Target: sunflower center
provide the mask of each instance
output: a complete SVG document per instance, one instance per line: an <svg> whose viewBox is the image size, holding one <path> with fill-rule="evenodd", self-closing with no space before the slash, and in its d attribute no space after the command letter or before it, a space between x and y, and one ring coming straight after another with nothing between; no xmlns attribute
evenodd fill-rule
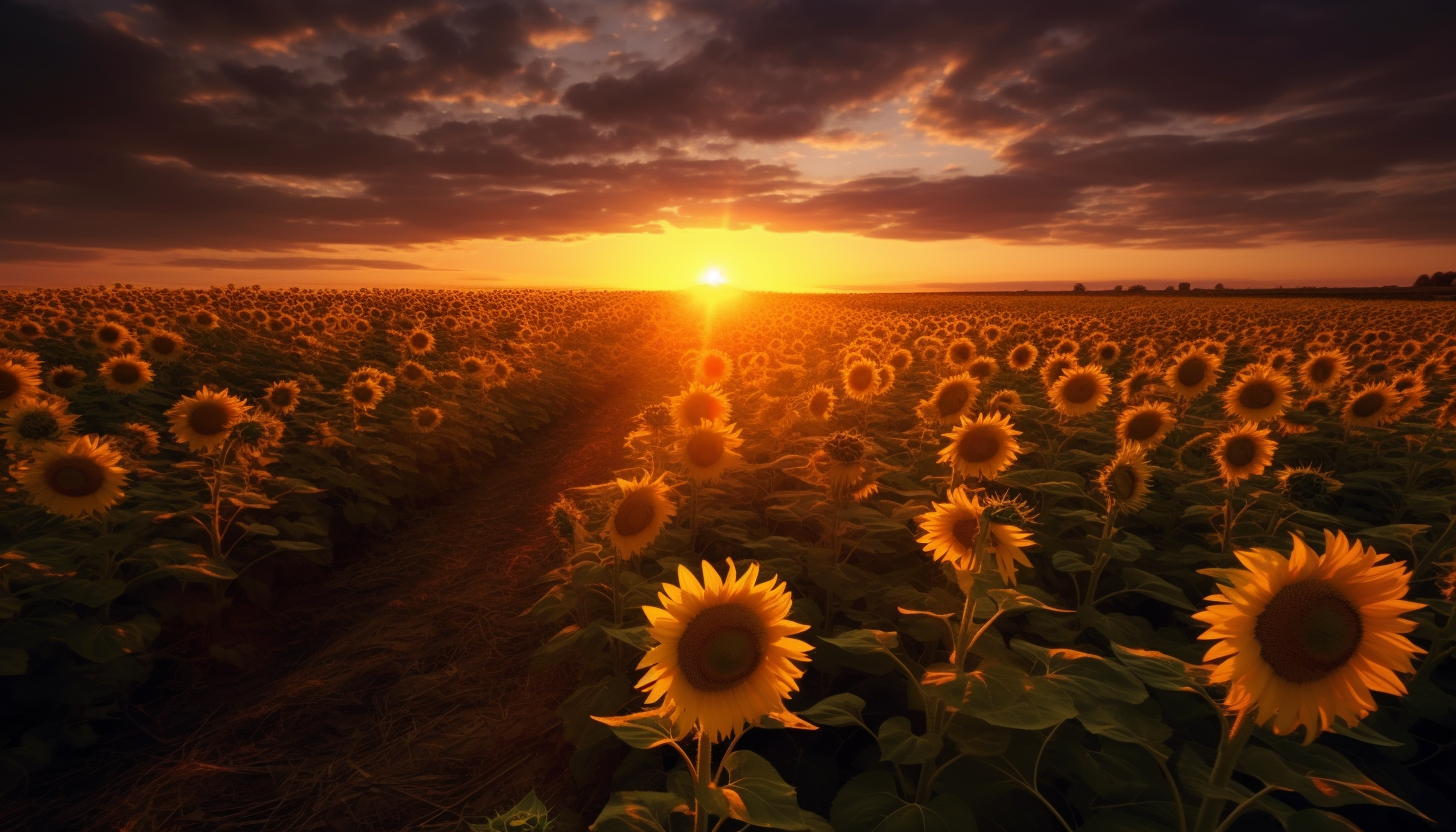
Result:
<svg viewBox="0 0 1456 832"><path fill-rule="evenodd" d="M157 336L152 339L150 346L151 351L158 355L169 355L176 351L178 345L172 338L164 336Z"/></svg>
<svg viewBox="0 0 1456 832"><path fill-rule="evenodd" d="M1090 375L1078 375L1068 379L1061 391L1063 400L1073 404L1082 404L1090 401L1098 393L1098 386L1096 378Z"/></svg>
<svg viewBox="0 0 1456 832"><path fill-rule="evenodd" d="M435 412L431 410L425 410L416 415L416 423L422 426L429 426L435 424L437 417Z"/></svg>
<svg viewBox="0 0 1456 832"><path fill-rule="evenodd" d="M1255 381L1244 385L1238 395L1238 402L1242 407L1253 410L1262 410L1272 405L1276 397L1276 392L1272 384L1264 381Z"/></svg>
<svg viewBox="0 0 1456 832"><path fill-rule="evenodd" d="M823 414L827 411L829 403L829 398L828 393L821 391L812 396L809 405L810 412L817 417Z"/></svg>
<svg viewBox="0 0 1456 832"><path fill-rule="evenodd" d="M105 473L99 464L89 459L78 457L64 457L52 463L46 468L44 480L47 486L62 496L76 498L88 496L97 492L105 484Z"/></svg>
<svg viewBox="0 0 1456 832"><path fill-rule="evenodd" d="M952 537L967 551L971 551L975 545L980 528L979 519L973 515L969 515L956 521L951 530Z"/></svg>
<svg viewBox="0 0 1456 832"><path fill-rule="evenodd" d="M192 431L202 436L212 436L223 432L226 428L230 413L227 408L217 402L202 402L188 414L188 425Z"/></svg>
<svg viewBox="0 0 1456 832"><path fill-rule="evenodd" d="M293 399L292 391L287 388L275 388L269 395L269 399L272 404L279 406L286 406L292 403Z"/></svg>
<svg viewBox="0 0 1456 832"><path fill-rule="evenodd" d="M373 390L367 385L357 385L352 392L353 398L358 402L367 404L373 400L374 396Z"/></svg>
<svg viewBox="0 0 1456 832"><path fill-rule="evenodd" d="M956 363L964 363L969 361L971 357L971 346L962 343L953 345L949 351L949 355L952 361Z"/></svg>
<svg viewBox="0 0 1456 832"><path fill-rule="evenodd" d="M719 692L732 689L754 674L765 658L766 631L760 616L742 604L730 603L705 608L686 625L678 644L678 664L684 678L695 690L709 692Z"/></svg>
<svg viewBox="0 0 1456 832"><path fill-rule="evenodd" d="M721 377L726 369L725 363L721 357L714 355L710 355L704 360L703 367L703 375L709 379L716 379Z"/></svg>
<svg viewBox="0 0 1456 832"><path fill-rule="evenodd" d="M1201 358L1195 357L1184 360L1179 366L1176 375L1179 384L1185 387L1194 387L1203 382L1208 371L1208 364Z"/></svg>
<svg viewBox="0 0 1456 832"><path fill-rule="evenodd" d="M53 386L59 389L67 389L73 386L77 378L77 374L67 371L57 371L52 374L51 378L51 382ZM0 371L0 399L5 398L5 374Z"/></svg>
<svg viewBox="0 0 1456 832"><path fill-rule="evenodd" d="M1011 359L1014 364L1021 365L1029 364L1032 359L1030 348L1022 346L1013 351Z"/></svg>
<svg viewBox="0 0 1456 832"><path fill-rule="evenodd" d="M411 338L411 345L416 349L425 349L429 344L430 336L424 333L415 333Z"/></svg>
<svg viewBox="0 0 1456 832"><path fill-rule="evenodd" d="M1109 489L1114 499L1119 502L1126 502L1134 497L1138 483L1137 472L1130 466L1122 465L1114 469L1108 478Z"/></svg>
<svg viewBox="0 0 1456 832"><path fill-rule="evenodd" d="M33 410L22 414L15 428L22 438L32 441L51 438L60 432L60 425L54 414L48 410Z"/></svg>
<svg viewBox="0 0 1456 832"><path fill-rule="evenodd" d="M1162 414L1154 410L1135 414L1127 423L1126 433L1128 440L1141 442L1150 440L1161 429L1163 422Z"/></svg>
<svg viewBox="0 0 1456 832"><path fill-rule="evenodd" d="M694 435L689 439L686 448L688 458L695 467L702 468L709 468L717 464L724 455L725 447L721 437L713 433L703 432Z"/></svg>
<svg viewBox="0 0 1456 832"><path fill-rule="evenodd" d="M118 363L111 368L111 375L113 380L118 383L124 385L136 384L141 378L140 368L136 365L131 363Z"/></svg>
<svg viewBox="0 0 1456 832"><path fill-rule="evenodd" d="M113 344L119 342L122 336L120 330L116 328L107 326L100 329L97 334L98 340L105 344Z"/></svg>
<svg viewBox="0 0 1456 832"><path fill-rule="evenodd" d="M961 412L969 400L971 392L963 382L949 385L943 389L937 399L937 408L941 417L947 417Z"/></svg>
<svg viewBox="0 0 1456 832"><path fill-rule="evenodd" d="M627 494L619 505L613 519L614 528L618 535L629 538L642 532L649 527L656 515L656 509L650 493L645 489L640 489Z"/></svg>
<svg viewBox="0 0 1456 832"><path fill-rule="evenodd" d="M1256 452L1256 446L1253 440L1244 436L1237 436L1230 440L1224 448L1224 459L1231 467L1240 468L1247 466L1253 462Z"/></svg>
<svg viewBox="0 0 1456 832"><path fill-rule="evenodd" d="M1379 412L1386 405L1386 396L1381 391L1374 391L1363 394L1351 404L1351 413L1358 418L1368 418Z"/></svg>
<svg viewBox="0 0 1456 832"><path fill-rule="evenodd" d="M1259 641L1261 657L1280 678L1295 684L1318 681L1343 666L1358 649L1364 634L1363 622L1357 609L1345 596L1326 581L1311 579L1286 586L1273 597L1255 621L1255 638Z"/></svg>
<svg viewBox="0 0 1456 832"><path fill-rule="evenodd" d="M971 463L978 463L985 462L995 457L1000 450L1001 444L997 436L988 431L982 430L972 430L966 432L961 438L958 444L957 453L964 460Z"/></svg>
<svg viewBox="0 0 1456 832"><path fill-rule="evenodd" d="M716 398L710 394L702 392L689 395L683 402L682 412L689 424L696 424L701 421L713 421L722 415L722 407Z"/></svg>
<svg viewBox="0 0 1456 832"><path fill-rule="evenodd" d="M848 377L848 386L857 391L862 391L870 388L874 382L875 376L874 369L868 366L862 365L853 368Z"/></svg>
<svg viewBox="0 0 1456 832"><path fill-rule="evenodd" d="M1309 369L1309 377L1317 383L1324 383L1331 377L1335 369L1335 361L1327 357L1322 357L1315 360L1311 365Z"/></svg>
<svg viewBox="0 0 1456 832"><path fill-rule="evenodd" d="M16 394L20 388L20 380L17 374L7 369L0 369L0 400L4 400L9 398Z"/></svg>

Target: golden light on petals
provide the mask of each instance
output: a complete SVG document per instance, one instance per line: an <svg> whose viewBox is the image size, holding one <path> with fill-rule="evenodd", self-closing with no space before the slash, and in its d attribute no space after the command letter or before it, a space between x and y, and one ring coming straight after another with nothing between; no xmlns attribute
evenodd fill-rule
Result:
<svg viewBox="0 0 1456 832"><path fill-rule="evenodd" d="M138 358L127 355L117 355L104 362L99 371L106 388L114 392L134 393L146 386L155 377L148 363Z"/></svg>
<svg viewBox="0 0 1456 832"><path fill-rule="evenodd" d="M1007 415L999 414L982 414L974 418L962 417L960 425L944 436L952 441L938 453L938 461L950 465L954 471L964 478L993 478L1012 464L1022 448L1015 438L1021 433L1014 429Z"/></svg>
<svg viewBox="0 0 1456 832"><path fill-rule="evenodd" d="M918 409L922 416L933 422L944 424L956 424L973 410L980 387L979 381L968 373L962 373L940 381L929 398L921 403Z"/></svg>
<svg viewBox="0 0 1456 832"><path fill-rule="evenodd" d="M1221 433L1214 442L1214 457L1225 484L1234 485L1251 476L1262 474L1272 460L1276 445L1269 437L1269 430L1246 425Z"/></svg>
<svg viewBox="0 0 1456 832"><path fill-rule="evenodd" d="M1022 550L1032 545L1031 534L1013 525L991 522L986 515L979 495L971 495L963 485L950 492L948 502L932 504L932 511L915 518L924 533L916 539L933 559L949 562L959 570L977 572L985 565L977 561L975 552L983 523L987 524L986 552L994 553L996 569L1007 586L1016 586L1016 564L1031 567L1030 563Z"/></svg>
<svg viewBox="0 0 1456 832"><path fill-rule="evenodd" d="M729 469L742 464L742 459L736 450L743 442L740 432L732 426L719 421L709 422L704 421L684 432L679 439L676 448L678 458L691 480L701 483L712 481Z"/></svg>
<svg viewBox="0 0 1456 832"><path fill-rule="evenodd" d="M1154 402L1126 409L1120 417L1116 429L1116 435L1119 443L1134 445L1147 449L1153 448L1160 444L1175 424L1175 419L1168 405L1162 402Z"/></svg>
<svg viewBox="0 0 1456 832"><path fill-rule="evenodd" d="M1146 452L1138 446L1129 445L1122 448L1100 472L1097 480L1099 487L1113 508L1122 513L1134 513L1147 506L1150 500L1151 469L1146 460Z"/></svg>
<svg viewBox="0 0 1456 832"><path fill-rule="evenodd" d="M657 537L665 525L675 514L676 508L667 498L668 489L661 476L655 478L645 477L635 480L618 479L616 483L623 494L606 522L607 536L619 553L625 557L633 557L648 547Z"/></svg>
<svg viewBox="0 0 1456 832"><path fill-rule="evenodd" d="M728 421L731 417L732 407L718 385L706 385L694 382L688 389L669 399L669 406L673 414L674 420L680 430L688 430L704 421Z"/></svg>
<svg viewBox="0 0 1456 832"><path fill-rule="evenodd" d="M1258 365L1241 373L1223 394L1223 408L1229 416L1253 423L1279 418L1291 403L1292 384L1286 376L1265 365Z"/></svg>
<svg viewBox="0 0 1456 832"><path fill-rule="evenodd" d="M1195 349L1185 352L1177 357L1164 375L1164 384L1178 397L1184 399L1194 399L1216 383L1222 364L1220 356L1210 352Z"/></svg>
<svg viewBox="0 0 1456 832"><path fill-rule="evenodd" d="M216 447L226 439L232 427L244 417L247 411L245 402L229 394L226 389L219 391L204 387L193 396L185 396L165 413L171 421L171 432L178 441L187 444L192 451L204 451Z"/></svg>
<svg viewBox="0 0 1456 832"><path fill-rule="evenodd" d="M1079 367L1074 365L1066 369L1050 388L1049 395L1054 408L1065 417L1077 417L1094 412L1110 397L1112 388L1110 378L1099 367Z"/></svg>
<svg viewBox="0 0 1456 832"><path fill-rule="evenodd" d="M122 499L126 473L120 466L121 454L105 441L95 436L83 436L65 443L57 443L44 448L19 470L19 482L29 495L31 502L44 506L49 512L73 518L104 512Z"/></svg>
<svg viewBox="0 0 1456 832"><path fill-rule="evenodd" d="M39 389L40 384L39 371L33 367L13 361L0 358L0 409L7 408L23 399L30 397Z"/></svg>

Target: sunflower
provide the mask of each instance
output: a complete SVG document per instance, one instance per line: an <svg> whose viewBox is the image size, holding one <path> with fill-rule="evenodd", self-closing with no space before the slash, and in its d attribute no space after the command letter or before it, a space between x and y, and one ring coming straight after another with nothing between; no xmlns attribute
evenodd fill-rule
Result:
<svg viewBox="0 0 1456 832"><path fill-rule="evenodd" d="M717 350L709 350L701 353L697 358L694 368L694 377L696 381L703 384L712 385L726 382L731 376L733 365L727 354Z"/></svg>
<svg viewBox="0 0 1456 832"><path fill-rule="evenodd" d="M1168 405L1162 402L1152 402L1125 410L1119 419L1116 429L1116 435L1120 443L1134 445L1146 449L1152 449L1161 443L1175 424L1175 420Z"/></svg>
<svg viewBox="0 0 1456 832"><path fill-rule="evenodd" d="M86 372L72 365L60 365L51 369L47 375L46 380L51 389L63 393L77 388L86 377ZM3 375L0 375L0 385L3 385ZM0 404L3 404L3 399L0 399ZM4 369L0 369L1 374Z"/></svg>
<svg viewBox="0 0 1456 832"><path fill-rule="evenodd" d="M78 417L67 413L67 405L64 399L34 397L22 400L10 407L0 422L5 440L13 451L49 442L67 439L71 429Z"/></svg>
<svg viewBox="0 0 1456 832"><path fill-rule="evenodd" d="M867 446L864 438L855 431L839 431L825 438L820 447L810 458L811 465L818 479L822 481L833 499L862 499L856 495L868 477L872 483L873 478L867 476Z"/></svg>
<svg viewBox="0 0 1456 832"><path fill-rule="evenodd" d="M93 333L93 339L105 349L116 351L130 338L130 333L127 328L119 323L108 321L98 326Z"/></svg>
<svg viewBox="0 0 1456 832"><path fill-rule="evenodd" d="M178 334L164 330L156 330L144 338L143 347L151 356L155 360L163 362L175 361L181 357L186 346L185 340Z"/></svg>
<svg viewBox="0 0 1456 832"><path fill-rule="evenodd" d="M668 489L663 480L663 474L654 479L647 475L637 480L617 479L617 484L622 493L622 498L613 509L606 526L607 536L620 554L628 558L635 556L651 545L667 522L676 513L676 508L667 498Z"/></svg>
<svg viewBox="0 0 1456 832"><path fill-rule="evenodd" d="M1271 462L1276 445L1269 437L1269 430L1246 424L1219 434L1215 442L1214 457L1218 464L1220 475L1227 485L1232 486L1249 477L1261 474Z"/></svg>
<svg viewBox="0 0 1456 832"><path fill-rule="evenodd" d="M424 366L414 361L407 360L399 364L396 369L397 376L407 384L414 387L420 387L432 379L432 373Z"/></svg>
<svg viewBox="0 0 1456 832"><path fill-rule="evenodd" d="M1048 391L1053 407L1065 417L1076 417L1092 413L1110 397L1112 388L1111 381L1099 367L1079 367L1074 365L1067 369Z"/></svg>
<svg viewBox="0 0 1456 832"><path fill-rule="evenodd" d="M35 368L10 359L0 358L0 409L7 408L18 402L35 394L39 389L39 371Z"/></svg>
<svg viewBox="0 0 1456 832"><path fill-rule="evenodd" d="M1123 447L1100 472L1097 481L1100 488L1112 507L1121 513L1132 514L1144 508L1150 500L1151 469L1146 460L1146 452L1141 447L1129 445Z"/></svg>
<svg viewBox="0 0 1456 832"><path fill-rule="evenodd" d="M731 405L717 385L705 385L695 382L678 395L670 398L668 402L679 430L691 430L701 422L727 421L731 416Z"/></svg>
<svg viewBox="0 0 1456 832"><path fill-rule="evenodd" d="M811 417L819 421L827 421L833 414L837 399L832 388L826 385L819 384L809 390L807 409Z"/></svg>
<svg viewBox="0 0 1456 832"><path fill-rule="evenodd" d="M1062 376L1066 371L1077 366L1076 358L1063 354L1050 354L1040 370L1043 386L1049 390Z"/></svg>
<svg viewBox="0 0 1456 832"><path fill-rule="evenodd" d="M677 453L690 478L697 483L708 482L718 477L726 470L742 463L742 459L736 450L743 442L739 430L719 420L710 422L704 421L683 433L677 445Z"/></svg>
<svg viewBox="0 0 1456 832"><path fill-rule="evenodd" d="M363 412L370 411L379 404L385 394L382 385L373 378L364 377L348 382L343 392L344 398L356 411Z"/></svg>
<svg viewBox="0 0 1456 832"><path fill-rule="evenodd" d="M54 443L44 448L19 470L18 481L29 493L31 502L44 506L49 512L73 518L104 512L121 499L126 473L119 465L122 455L98 436L83 436L66 443Z"/></svg>
<svg viewBox="0 0 1456 832"><path fill-rule="evenodd" d="M1350 370L1349 358L1340 350L1325 350L1312 353L1299 369L1299 375L1303 386L1312 392L1317 393L1328 391L1339 383Z"/></svg>
<svg viewBox="0 0 1456 832"><path fill-rule="evenodd" d="M1018 392L1012 389L1003 389L992 396L985 406L985 412L989 414L1003 414L1009 418L1017 414L1024 406L1021 398Z"/></svg>
<svg viewBox="0 0 1456 832"><path fill-rule="evenodd" d="M812 646L791 636L809 629L787 618L793 600L777 577L758 583L759 565L751 563L740 578L730 558L725 579L705 560L702 565L703 580L701 584L683 564L678 566L678 585L664 583L658 596L661 607L643 606L650 636L657 642L637 665L646 671L637 686L647 692L646 704L663 700L680 732L697 723L703 739L715 741L732 736L754 719L785 709L783 699L799 689L796 681L804 672L793 662L806 662Z"/></svg>
<svg viewBox="0 0 1456 832"><path fill-rule="evenodd" d="M428 406L415 407L411 412L411 425L414 430L422 434L429 433L439 426L443 418L441 411L436 408Z"/></svg>
<svg viewBox="0 0 1456 832"><path fill-rule="evenodd" d="M1199 349L1191 349L1176 357L1164 376L1164 381L1174 394L1181 399L1194 399L1215 384L1220 371L1222 360L1217 354Z"/></svg>
<svg viewBox="0 0 1456 832"><path fill-rule="evenodd" d="M406 352L411 355L422 355L431 352L435 346L435 337L429 332L422 329L416 328L407 335L403 345Z"/></svg>
<svg viewBox="0 0 1456 832"><path fill-rule="evenodd" d="M979 381L984 382L996 374L998 365L994 358L987 356L980 356L972 361L967 367L966 372Z"/></svg>
<svg viewBox="0 0 1456 832"><path fill-rule="evenodd" d="M946 361L953 366L965 368L977 355L977 348L973 342L965 338L960 338L953 341L948 345L945 355Z"/></svg>
<svg viewBox="0 0 1456 832"><path fill-rule="evenodd" d="M177 441L185 443L194 451L204 451L215 447L225 440L233 426L246 415L246 406L243 401L229 394L227 390L217 391L205 386L193 396L185 396L165 413L171 420L171 431Z"/></svg>
<svg viewBox="0 0 1456 832"><path fill-rule="evenodd" d="M918 411L928 420L945 424L954 424L973 410L980 386L979 381L966 372L941 380L929 399L921 402Z"/></svg>
<svg viewBox="0 0 1456 832"><path fill-rule="evenodd" d="M1021 433L1013 428L1008 417L1003 414L981 414L973 420L963 416L958 427L943 435L952 442L938 453L939 461L951 465L953 471L968 479L972 477L994 477L1014 462L1021 449L1015 438Z"/></svg>
<svg viewBox="0 0 1456 832"><path fill-rule="evenodd" d="M119 393L133 393L145 387L154 377L150 366L147 362L129 355L117 355L109 359L100 366L99 373L108 389Z"/></svg>
<svg viewBox="0 0 1456 832"><path fill-rule="evenodd" d="M964 571L979 572L984 564L976 561L976 545L984 522L988 524L986 547L995 553L997 570L1008 587L1016 585L1016 564L1032 566L1022 550L1032 545L1031 534L1016 526L992 522L987 517L979 495L972 496L963 485L950 492L948 503L932 503L932 511L916 518L924 534L916 540L933 559L949 562L956 568Z"/></svg>
<svg viewBox="0 0 1456 832"><path fill-rule="evenodd" d="M842 378L847 397L862 402L869 402L879 391L879 376L877 364L864 359L857 359L844 368L842 372Z"/></svg>
<svg viewBox="0 0 1456 832"><path fill-rule="evenodd" d="M1143 366L1133 371L1119 383L1120 397L1125 404L1136 404L1144 401L1149 393L1157 389L1156 381L1160 376L1153 367Z"/></svg>
<svg viewBox="0 0 1456 832"><path fill-rule="evenodd" d="M1230 685L1225 705L1284 736L1304 726L1306 745L1338 722L1352 728L1375 709L1374 690L1400 696L1407 692L1397 673L1412 673L1411 655L1424 652L1402 635L1416 628L1415 622L1399 617L1425 605L1405 600L1411 573L1401 562L1379 563L1389 556L1326 529L1324 553L1318 556L1296 535L1289 559L1265 547L1235 552L1245 569L1222 570L1230 583L1206 599L1213 603L1193 616L1210 626L1198 639L1218 641L1205 654L1205 662L1223 660L1212 669L1211 680Z"/></svg>
<svg viewBox="0 0 1456 832"><path fill-rule="evenodd" d="M1292 385L1288 378L1266 365L1257 365L1242 372L1223 394L1223 407L1228 416L1252 423L1276 419L1290 406Z"/></svg>
<svg viewBox="0 0 1456 832"><path fill-rule="evenodd" d="M1391 385L1387 383L1362 386L1351 393L1343 412L1343 417L1347 424L1354 427L1376 427L1395 421L1395 412L1402 400L1401 394Z"/></svg>
<svg viewBox="0 0 1456 832"><path fill-rule="evenodd" d="M264 402L269 409L279 414L287 414L293 412L299 405L301 393L298 381L284 380L275 382L266 389L264 395Z"/></svg>
<svg viewBox="0 0 1456 832"><path fill-rule="evenodd" d="M1036 363L1039 353L1038 347L1029 342L1025 342L1015 347L1008 353L1007 360L1010 367L1015 371L1022 372L1031 370Z"/></svg>

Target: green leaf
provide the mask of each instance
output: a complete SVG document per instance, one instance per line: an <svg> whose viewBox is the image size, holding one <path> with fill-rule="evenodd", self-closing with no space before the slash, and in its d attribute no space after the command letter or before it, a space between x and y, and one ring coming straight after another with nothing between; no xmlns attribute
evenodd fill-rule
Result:
<svg viewBox="0 0 1456 832"><path fill-rule="evenodd" d="M1286 832L1362 832L1360 828L1352 822L1338 815L1315 808L1306 808L1293 813L1289 818L1285 827Z"/></svg>
<svg viewBox="0 0 1456 832"><path fill-rule="evenodd" d="M1089 732L1122 742L1156 747L1172 735L1173 729L1161 721L1148 716L1138 709L1124 702L1110 701L1079 701L1077 718Z"/></svg>
<svg viewBox="0 0 1456 832"><path fill-rule="evenodd" d="M1329 807L1360 803L1396 807L1424 818L1424 814L1367 777L1345 758L1333 749L1318 745L1303 746L1287 740L1277 740L1274 749L1248 746L1235 764L1239 770L1259 778L1267 784L1296 791L1316 806Z"/></svg>
<svg viewBox="0 0 1456 832"><path fill-rule="evenodd" d="M288 551L315 551L325 549L324 545L315 542L292 540L276 540L272 542L276 549Z"/></svg>
<svg viewBox="0 0 1456 832"><path fill-rule="evenodd" d="M1101 656L1065 648L1047 648L1014 638L1010 646L1015 651L1046 666L1045 678L1064 690L1079 702L1109 699L1136 704L1148 698L1146 689L1136 676L1126 668Z"/></svg>
<svg viewBox="0 0 1456 832"><path fill-rule="evenodd" d="M1396 545L1408 551L1414 551L1415 545L1415 538L1428 530L1431 526L1416 524L1393 524L1356 531L1354 535L1378 549L1385 548L1374 544L1380 543Z"/></svg>
<svg viewBox="0 0 1456 832"><path fill-rule="evenodd" d="M613 793L609 801L590 828L594 832L668 832L671 825L671 816L675 813L691 813L691 808L679 797L671 793L636 791Z"/></svg>
<svg viewBox="0 0 1456 832"><path fill-rule="evenodd" d="M1076 715L1076 708L1070 695L1050 679L1029 675L1010 664L996 663L969 673L935 670L927 673L922 683L928 693L942 699L952 710L962 710L990 724L1025 730L1038 730L1048 728Z"/></svg>
<svg viewBox="0 0 1456 832"><path fill-rule="evenodd" d="M1160 577L1136 568L1129 567L1122 570L1122 577L1128 590L1155 598L1178 608L1191 611L1195 609L1181 589Z"/></svg>
<svg viewBox="0 0 1456 832"><path fill-rule="evenodd" d="M1054 607L1048 602L1016 589L1002 588L987 591L986 596L995 602L998 608L1003 612L1017 612L1033 609L1046 610L1052 612L1070 613L1075 611Z"/></svg>
<svg viewBox="0 0 1456 832"><path fill-rule="evenodd" d="M147 646L160 632L160 626L149 616L143 615L129 621L104 623L91 619L82 619L55 633L56 637L62 640L77 654L90 661L104 663L126 655L138 655L144 652Z"/></svg>
<svg viewBox="0 0 1456 832"><path fill-rule="evenodd" d="M1173 691L1195 691L1200 685L1193 675L1195 666L1157 651L1126 647L1113 643L1112 648L1119 661L1148 686L1158 689Z"/></svg>
<svg viewBox="0 0 1456 832"><path fill-rule="evenodd" d="M862 713L865 703L863 699L851 693L842 693L829 696L807 709L799 712L801 718L820 725L841 727L857 725L869 731L863 720Z"/></svg>
<svg viewBox="0 0 1456 832"><path fill-rule="evenodd" d="M612 638L622 642L643 653L647 652L655 643L648 633L648 627L642 626L627 628L615 628L603 626L603 631Z"/></svg>
<svg viewBox="0 0 1456 832"><path fill-rule="evenodd" d="M1004 727L990 725L962 711L953 714L946 736L952 742L959 753L974 756L990 757L1003 755L1009 747L1013 735L1011 730Z"/></svg>
<svg viewBox="0 0 1456 832"><path fill-rule="evenodd" d="M237 575L235 571L223 564L207 559L200 559L193 563L168 565L147 572L132 579L127 588L134 587L167 577L174 577L183 582L226 581L236 579Z"/></svg>
<svg viewBox="0 0 1456 832"><path fill-rule="evenodd" d="M276 537L279 533L278 529L274 526L260 523L254 523L243 526L245 535L258 535L263 536Z"/></svg>
<svg viewBox="0 0 1456 832"><path fill-rule="evenodd" d="M1082 554L1068 550L1059 550L1052 555L1052 564L1055 569L1064 572L1082 572L1091 571L1093 566Z"/></svg>
<svg viewBox="0 0 1456 832"><path fill-rule="evenodd" d="M729 780L721 789L727 799L729 816L755 826L791 830L815 829L822 823L818 817L799 809L795 788L785 782L769 762L751 751L733 751L723 762Z"/></svg>
<svg viewBox="0 0 1456 832"><path fill-rule="evenodd" d="M908 718L901 716L896 716L885 720L881 725L877 737L881 751L881 760L904 764L917 764L933 760L937 757L944 745L943 737L939 734L930 734L919 736L913 733Z"/></svg>
<svg viewBox="0 0 1456 832"><path fill-rule="evenodd" d="M817 726L802 719L800 715L787 711L776 711L761 716L749 722L752 726L769 729L784 729L817 730Z"/></svg>
<svg viewBox="0 0 1456 832"><path fill-rule="evenodd" d="M593 720L608 726L617 737L635 748L648 749L671 743L686 737L688 730L687 726L679 730L669 716L669 709L664 706L659 708L625 716L591 716Z"/></svg>
<svg viewBox="0 0 1456 832"><path fill-rule="evenodd" d="M0 676L17 676L24 675L28 668L28 653L24 650L11 647L0 647Z"/></svg>
<svg viewBox="0 0 1456 832"><path fill-rule="evenodd" d="M975 815L963 800L951 794L939 794L927 804L916 804L900 798L893 776L882 770L873 770L858 775L841 788L832 805L830 821L836 832L976 832Z"/></svg>
<svg viewBox="0 0 1456 832"><path fill-rule="evenodd" d="M114 600L125 592L127 585L124 581L116 578L93 579L73 578L56 581L41 585L34 593L34 597L68 600L90 608L99 608Z"/></svg>

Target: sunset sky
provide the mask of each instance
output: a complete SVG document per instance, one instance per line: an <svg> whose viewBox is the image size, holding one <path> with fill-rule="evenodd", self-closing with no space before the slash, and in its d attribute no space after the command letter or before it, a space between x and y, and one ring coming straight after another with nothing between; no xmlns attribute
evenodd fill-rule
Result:
<svg viewBox="0 0 1456 832"><path fill-rule="evenodd" d="M402 285L680 288L714 267L735 285L756 289L909 291L1122 284L1331 285L1408 283L1419 273L1456 268L1456 3L1446 2L1003 2L860 0L613 0L547 3L536 0L184 0L0 3L0 286L142 284Z"/></svg>

